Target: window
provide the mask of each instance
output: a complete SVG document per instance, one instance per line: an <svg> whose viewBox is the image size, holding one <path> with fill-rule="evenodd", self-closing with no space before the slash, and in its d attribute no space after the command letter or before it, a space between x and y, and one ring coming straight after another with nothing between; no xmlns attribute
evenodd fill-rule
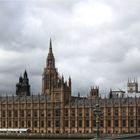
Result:
<svg viewBox="0 0 140 140"><path fill-rule="evenodd" d="M31 116L31 110L27 110L27 117L30 118Z"/></svg>
<svg viewBox="0 0 140 140"><path fill-rule="evenodd" d="M30 126L31 128L31 121L29 121L27 123L29 128Z"/></svg>
<svg viewBox="0 0 140 140"><path fill-rule="evenodd" d="M75 127L75 120L72 120L72 127Z"/></svg>
<svg viewBox="0 0 140 140"><path fill-rule="evenodd" d="M82 127L82 120L79 120L79 127Z"/></svg>
<svg viewBox="0 0 140 140"><path fill-rule="evenodd" d="M44 121L41 121L41 127L44 127Z"/></svg>
<svg viewBox="0 0 140 140"><path fill-rule="evenodd" d="M44 110L41 110L40 112L40 116L43 117L44 117Z"/></svg>
<svg viewBox="0 0 140 140"><path fill-rule="evenodd" d="M72 110L71 114L74 118L75 114L75 110Z"/></svg>
<svg viewBox="0 0 140 140"><path fill-rule="evenodd" d="M82 110L80 108L79 113L79 117L82 117Z"/></svg>
<svg viewBox="0 0 140 140"><path fill-rule="evenodd" d="M6 108L6 104L4 104L3 103L2 108Z"/></svg>
<svg viewBox="0 0 140 140"><path fill-rule="evenodd" d="M68 116L68 110L65 110L65 116Z"/></svg>
<svg viewBox="0 0 140 140"><path fill-rule="evenodd" d="M37 110L34 110L34 117L37 117Z"/></svg>
<svg viewBox="0 0 140 140"><path fill-rule="evenodd" d="M111 127L111 120L108 120L108 127Z"/></svg>
<svg viewBox="0 0 140 140"><path fill-rule="evenodd" d="M60 127L60 121L58 120L55 121L55 126L58 127Z"/></svg>
<svg viewBox="0 0 140 140"><path fill-rule="evenodd" d="M140 127L140 120L138 120L138 127Z"/></svg>
<svg viewBox="0 0 140 140"><path fill-rule="evenodd" d="M115 114L113 115L118 116L118 109L115 109Z"/></svg>
<svg viewBox="0 0 140 140"><path fill-rule="evenodd" d="M102 120L100 120L100 127L104 127L104 121Z"/></svg>
<svg viewBox="0 0 140 140"><path fill-rule="evenodd" d="M138 107L138 115L140 115L140 107Z"/></svg>
<svg viewBox="0 0 140 140"><path fill-rule="evenodd" d="M8 111L8 117L12 117L12 112L10 111Z"/></svg>
<svg viewBox="0 0 140 140"><path fill-rule="evenodd" d="M93 120L93 126L96 127L96 120Z"/></svg>
<svg viewBox="0 0 140 140"><path fill-rule="evenodd" d="M125 127L126 127L126 120L122 120L122 126Z"/></svg>
<svg viewBox="0 0 140 140"><path fill-rule="evenodd" d="M47 116L50 117L51 117L51 110L48 110L47 112Z"/></svg>
<svg viewBox="0 0 140 140"><path fill-rule="evenodd" d="M18 121L15 121L14 123L15 127L18 127Z"/></svg>
<svg viewBox="0 0 140 140"><path fill-rule="evenodd" d="M24 117L24 110L21 110L21 117Z"/></svg>
<svg viewBox="0 0 140 140"><path fill-rule="evenodd" d="M60 116L60 109L56 109L58 110L55 110L55 116Z"/></svg>
<svg viewBox="0 0 140 140"><path fill-rule="evenodd" d="M44 108L44 104L41 103L40 106L40 108Z"/></svg>
<svg viewBox="0 0 140 140"><path fill-rule="evenodd" d="M16 109L14 112L14 117L18 117L18 111Z"/></svg>
<svg viewBox="0 0 140 140"><path fill-rule="evenodd" d="M130 127L134 127L134 120L130 120Z"/></svg>
<svg viewBox="0 0 140 140"><path fill-rule="evenodd" d="M65 127L69 127L69 124L67 119L65 122Z"/></svg>
<svg viewBox="0 0 140 140"><path fill-rule="evenodd" d="M118 120L115 120L115 127L118 127Z"/></svg>
<svg viewBox="0 0 140 140"><path fill-rule="evenodd" d="M8 106L8 109L11 109L12 107L12 105L10 103Z"/></svg>
<svg viewBox="0 0 140 140"><path fill-rule="evenodd" d="M2 111L2 117L5 117L6 115L5 111Z"/></svg>
<svg viewBox="0 0 140 140"><path fill-rule="evenodd" d="M86 112L85 116L88 117L89 117L89 112Z"/></svg>
<svg viewBox="0 0 140 140"><path fill-rule="evenodd" d="M9 127L11 127L11 121L9 121L8 124Z"/></svg>
<svg viewBox="0 0 140 140"><path fill-rule="evenodd" d="M122 111L122 116L126 116L126 108L123 108Z"/></svg>
<svg viewBox="0 0 140 140"><path fill-rule="evenodd" d="M31 107L31 104L29 103L28 102L27 107Z"/></svg>
<svg viewBox="0 0 140 140"><path fill-rule="evenodd" d="M38 108L38 104L34 104L35 109L37 106Z"/></svg>
<svg viewBox="0 0 140 140"><path fill-rule="evenodd" d="M4 120L2 123L3 128L4 127L6 127L6 125L4 124L6 124Z"/></svg>
<svg viewBox="0 0 140 140"><path fill-rule="evenodd" d="M34 121L34 127L38 127L38 125L37 121Z"/></svg>
<svg viewBox="0 0 140 140"><path fill-rule="evenodd" d="M24 108L25 104L24 105L22 102L21 107Z"/></svg>
<svg viewBox="0 0 140 140"><path fill-rule="evenodd" d="M21 121L21 127L24 127L24 121Z"/></svg>
<svg viewBox="0 0 140 140"><path fill-rule="evenodd" d="M111 109L109 108L108 107L107 112L108 116L111 116Z"/></svg>
<svg viewBox="0 0 140 140"><path fill-rule="evenodd" d="M131 116L134 115L134 109L132 108L130 108L129 113Z"/></svg>
<svg viewBox="0 0 140 140"><path fill-rule="evenodd" d="M48 127L51 127L51 121L48 121Z"/></svg>
<svg viewBox="0 0 140 140"><path fill-rule="evenodd" d="M86 127L89 127L89 120L86 120Z"/></svg>

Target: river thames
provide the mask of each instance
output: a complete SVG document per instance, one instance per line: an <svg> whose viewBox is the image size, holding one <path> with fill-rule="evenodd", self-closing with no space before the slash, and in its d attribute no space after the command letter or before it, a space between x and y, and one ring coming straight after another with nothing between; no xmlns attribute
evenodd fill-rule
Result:
<svg viewBox="0 0 140 140"><path fill-rule="evenodd" d="M24 138L26 139L22 138L24 139L18 139L21 140L67 140L65 139L28 139ZM0 139L1 140L18 140L16 139ZM67 139L70 140L82 140L80 139ZM89 139L81 139L84 140L91 140Z"/></svg>

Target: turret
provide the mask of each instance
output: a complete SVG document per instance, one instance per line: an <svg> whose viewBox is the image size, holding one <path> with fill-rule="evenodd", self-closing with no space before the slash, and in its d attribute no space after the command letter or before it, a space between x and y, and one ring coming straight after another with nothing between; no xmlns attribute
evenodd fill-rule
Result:
<svg viewBox="0 0 140 140"><path fill-rule="evenodd" d="M64 78L62 74L62 83L64 83Z"/></svg>
<svg viewBox="0 0 140 140"><path fill-rule="evenodd" d="M69 75L69 82L68 82L70 89L71 87L71 77Z"/></svg>
<svg viewBox="0 0 140 140"><path fill-rule="evenodd" d="M78 98L80 98L80 92L78 90Z"/></svg>
<svg viewBox="0 0 140 140"><path fill-rule="evenodd" d="M98 99L99 97L99 87L95 86L97 87L92 86L94 87L91 87L89 98L94 99Z"/></svg>
<svg viewBox="0 0 140 140"><path fill-rule="evenodd" d="M26 78L27 80L28 76L25 68L24 77L25 78Z"/></svg>
<svg viewBox="0 0 140 140"><path fill-rule="evenodd" d="M22 83L23 81L23 79L21 75L20 75L19 79L19 83Z"/></svg>
<svg viewBox="0 0 140 140"><path fill-rule="evenodd" d="M134 77L134 80L128 79L127 86L127 92L130 93L138 93L138 83L136 79Z"/></svg>
<svg viewBox="0 0 140 140"><path fill-rule="evenodd" d="M23 75L23 78L20 74L19 81L16 85L16 95L19 96L30 96L30 87L29 82L28 75L26 71L26 69Z"/></svg>
<svg viewBox="0 0 140 140"><path fill-rule="evenodd" d="M109 95L109 99L112 99L113 98L112 89L110 89Z"/></svg>

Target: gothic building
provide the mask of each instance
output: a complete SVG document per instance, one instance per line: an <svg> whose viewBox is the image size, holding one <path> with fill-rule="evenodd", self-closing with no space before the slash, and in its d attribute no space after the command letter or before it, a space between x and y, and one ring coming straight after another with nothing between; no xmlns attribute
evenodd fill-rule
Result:
<svg viewBox="0 0 140 140"><path fill-rule="evenodd" d="M71 78L69 77L68 81L64 81L64 77L59 75L57 70L55 66L55 60L52 50L52 44L50 39L50 46L48 55L47 59L46 66L44 69L43 75L42 78L42 94L46 96L50 96L53 101L68 101L68 100L71 96Z"/></svg>
<svg viewBox="0 0 140 140"><path fill-rule="evenodd" d="M134 79L132 82L132 80L128 80L127 87L127 92L130 93L138 93L138 84L137 80Z"/></svg>
<svg viewBox="0 0 140 140"><path fill-rule="evenodd" d="M98 99L99 97L99 87L95 86L97 87L92 86L94 87L91 87L90 94L88 98L91 99Z"/></svg>
<svg viewBox="0 0 140 140"><path fill-rule="evenodd" d="M19 81L16 85L16 95L19 96L30 96L30 88L28 76L26 70L25 71L23 77L21 76L19 77Z"/></svg>
<svg viewBox="0 0 140 140"><path fill-rule="evenodd" d="M39 95L30 95L30 88L28 76L26 70L22 76L24 77L20 76L19 81L16 86L16 96L0 96L0 128L29 128L32 133L40 133L53 134L57 133L62 134L76 134L80 133L95 134L96 130L95 106L98 100L102 114L100 118L100 133L106 134L110 134L119 133L119 134L126 133L133 133L140 132L140 94L138 90L138 81L128 81L127 85L128 89L127 91L120 90L116 91L111 89L108 97L102 98L101 99L100 94L99 87L96 86L92 87L88 96L89 97L80 97L80 93L78 93L78 96L72 96L72 92L71 90L72 86L71 77L66 81L63 76L59 75L59 74L55 65L55 59L53 54L52 45L51 40L49 50L49 51L42 77L42 93Z"/></svg>

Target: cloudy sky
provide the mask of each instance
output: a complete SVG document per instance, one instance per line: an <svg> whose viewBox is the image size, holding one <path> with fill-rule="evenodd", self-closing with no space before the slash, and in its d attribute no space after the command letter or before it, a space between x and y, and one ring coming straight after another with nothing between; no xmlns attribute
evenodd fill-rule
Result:
<svg viewBox="0 0 140 140"><path fill-rule="evenodd" d="M94 85L99 85L101 93L108 93L109 89L125 89L126 87L127 79L135 77L140 81L140 0L78 0L28 0L0 0L0 88L1 94L9 93L14 95L15 91L15 85L18 81L19 75L23 73L26 68L30 79L31 88L32 92L36 94L41 91L41 81L43 69L45 66L48 50L50 37L52 38L53 44L53 50L56 60L56 65L59 71L59 73L64 75L67 80L70 74L72 78L73 94L77 95L77 91L81 91L81 95L86 96L89 91L89 88Z"/></svg>

